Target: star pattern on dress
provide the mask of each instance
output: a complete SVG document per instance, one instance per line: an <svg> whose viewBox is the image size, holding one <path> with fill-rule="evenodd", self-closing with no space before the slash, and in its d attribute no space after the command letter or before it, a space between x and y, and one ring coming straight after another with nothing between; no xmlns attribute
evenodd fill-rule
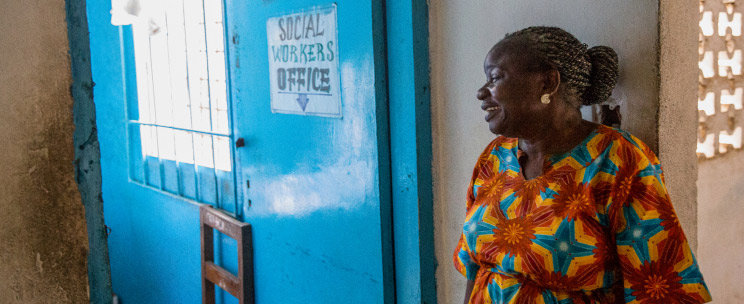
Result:
<svg viewBox="0 0 744 304"><path fill-rule="evenodd" d="M626 206L623 210L626 220L626 226L624 230L617 235L617 242L618 246L624 245L632 247L635 251L637 256L641 258L641 262L648 261L650 260L648 244L650 239L655 235L665 229L661 225L661 219L656 218L642 221L632 207Z"/></svg>
<svg viewBox="0 0 744 304"><path fill-rule="evenodd" d="M494 155L499 159L503 159L508 161L503 162L499 162L499 172L505 172L509 171L520 172L521 169L518 163L516 151L513 149L508 149L501 147L499 147L493 150L492 155Z"/></svg>
<svg viewBox="0 0 744 304"><path fill-rule="evenodd" d="M649 164L648 166L640 171L639 174L640 177L650 176L654 176L660 184L661 183L663 182L661 175L662 177L662 170L660 164Z"/></svg>
<svg viewBox="0 0 744 304"><path fill-rule="evenodd" d="M478 237L482 236L481 235L490 233L496 227L482 220L486 211L486 208L480 208L473 214L468 222L464 226L464 230L469 239L467 240L469 248L476 248Z"/></svg>
<svg viewBox="0 0 744 304"><path fill-rule="evenodd" d="M584 244L575 239L574 230L575 221L564 220L560 225L555 234L550 236L542 235L537 235L538 241L534 242L543 247L551 252L553 259L554 272L567 273L568 269L573 258L593 255L593 250L597 247L590 245Z"/></svg>

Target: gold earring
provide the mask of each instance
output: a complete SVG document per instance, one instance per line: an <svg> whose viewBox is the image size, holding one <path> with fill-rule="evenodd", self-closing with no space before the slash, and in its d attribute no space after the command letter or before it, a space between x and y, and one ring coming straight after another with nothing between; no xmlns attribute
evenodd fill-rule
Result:
<svg viewBox="0 0 744 304"><path fill-rule="evenodd" d="M548 104L552 101L550 99L550 94L543 94L541 97L541 102L544 104Z"/></svg>

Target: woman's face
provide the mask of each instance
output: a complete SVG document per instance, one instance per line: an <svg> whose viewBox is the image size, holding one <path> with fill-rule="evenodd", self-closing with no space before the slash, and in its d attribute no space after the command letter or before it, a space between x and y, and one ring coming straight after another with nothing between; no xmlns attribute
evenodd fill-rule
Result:
<svg viewBox="0 0 744 304"><path fill-rule="evenodd" d="M547 107L540 102L540 97L545 90L544 77L541 73L527 72L525 69L527 56L515 55L516 51L502 50L497 46L490 51L486 57L484 64L484 70L487 82L477 91L477 98L482 101L481 108L487 113L484 120L488 121L490 132L510 137L520 137L536 127L541 126L544 122L540 121L541 113Z"/></svg>

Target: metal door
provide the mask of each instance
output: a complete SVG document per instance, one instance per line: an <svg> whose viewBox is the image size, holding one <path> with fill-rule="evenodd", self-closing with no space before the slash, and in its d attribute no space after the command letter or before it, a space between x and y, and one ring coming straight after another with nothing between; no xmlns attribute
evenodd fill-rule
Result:
<svg viewBox="0 0 744 304"><path fill-rule="evenodd" d="M242 1L226 0L224 10L227 35L228 75L233 139L242 138L244 146L234 149L234 170L237 182L236 204L218 201L209 203L230 212L253 227L255 297L256 303L393 303L395 280L393 269L388 114L386 98L383 3L377 0L301 1ZM92 68L103 176L103 194L113 286L122 303L199 303L201 299L199 232L199 205L193 201L204 195L172 195L145 182L137 182L137 174L146 168L135 167L142 153L135 141L127 141L138 132L131 130L134 115L128 105L136 96L133 61L131 28L111 26L111 1L88 1ZM309 10L315 7L333 8L336 19L334 58L337 62L339 114L324 116L272 113L267 20ZM215 244L219 264L234 272L237 267L235 242L226 237L217 237ZM236 302L233 297L221 292L217 299L224 303ZM233 189L216 182L203 189ZM312 110L312 95L302 108ZM161 180L168 182L170 177L161 174ZM164 160L160 168L173 165ZM170 185L161 182L160 188Z"/></svg>
<svg viewBox="0 0 744 304"><path fill-rule="evenodd" d="M235 150L239 193L239 217L252 225L253 235L256 303L375 303L392 302L394 295L389 174L388 122L386 100L383 22L381 2L372 0L304 1L228 1L225 6L234 135L240 147ZM270 71L271 50L269 43L271 24L307 13L311 24L324 10L328 13L323 22L332 22L330 10L336 19L336 32L331 45L326 44L324 51L337 60L340 108L340 113L322 116L312 115L310 109L316 95L299 95L294 115L272 109L272 76L276 82L276 69ZM314 30L322 31L316 21Z"/></svg>

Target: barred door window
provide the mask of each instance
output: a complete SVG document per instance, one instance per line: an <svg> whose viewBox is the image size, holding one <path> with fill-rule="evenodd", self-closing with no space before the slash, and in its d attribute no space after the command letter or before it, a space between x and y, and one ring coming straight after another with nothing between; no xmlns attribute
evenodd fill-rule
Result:
<svg viewBox="0 0 744 304"><path fill-rule="evenodd" d="M135 3L134 11L141 13L133 19L131 31L133 54L134 76L136 83L136 92L128 92L129 98L130 175L132 180L168 192L203 202L221 205L227 200L234 200L234 180L229 109L222 0L167 0L162 1ZM149 6L140 7L141 3Z"/></svg>

